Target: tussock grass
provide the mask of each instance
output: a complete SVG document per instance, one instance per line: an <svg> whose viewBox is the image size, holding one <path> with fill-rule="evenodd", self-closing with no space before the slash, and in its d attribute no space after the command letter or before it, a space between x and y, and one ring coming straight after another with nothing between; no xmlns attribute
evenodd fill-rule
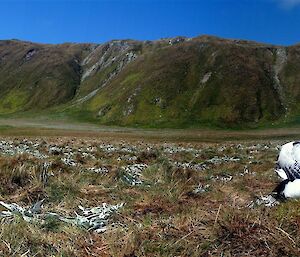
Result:
<svg viewBox="0 0 300 257"><path fill-rule="evenodd" d="M3 199L8 196L13 198L26 196L22 194L25 188L27 191L27 197L34 192L38 193L43 190L47 182L48 172L43 166L40 162L36 162L32 159L25 155L21 155L14 157L9 158L1 157L0 160L0 193ZM31 200L36 200L35 198Z"/></svg>
<svg viewBox="0 0 300 257"><path fill-rule="evenodd" d="M199 144L185 143L168 145L168 151L160 144L147 144L143 142L127 142L110 141L115 150L107 150L98 146L109 143L101 139L67 138L46 138L34 143L40 144L40 150L49 155L46 159L38 159L28 153L16 156L0 155L0 184L1 200L8 202L15 202L24 207L45 198L44 209L71 216L78 210L77 206L94 207L106 202L112 204L124 202L124 207L116 214L112 216L107 231L100 234L50 219L42 224L27 224L20 216L10 220L2 219L0 225L0 256L7 256L136 256L297 256L299 252L300 236L300 204L297 200L284 202L277 206L270 208L262 206L248 207L251 202L261 195L270 193L278 182L273 170L275 159L277 155L276 145L283 143L278 141L266 142L258 146L251 142L244 143L239 147L237 143ZM135 163L149 165L141 173L143 184L134 186L121 179L125 175L123 167ZM216 163L208 163L204 170L196 170L189 166L180 168L176 163L200 164L215 157L238 157L239 161L220 161ZM60 159L66 156L64 151L72 154L77 166L69 166ZM63 148L61 153L49 154L47 150L50 144ZM89 167L108 167L108 173L93 173ZM205 191L194 191L200 185L210 185ZM232 180L221 180L225 177L232 176ZM48 169L44 167L44 162L49 162ZM84 146L93 146L88 152ZM15 142L20 143L16 137Z"/></svg>

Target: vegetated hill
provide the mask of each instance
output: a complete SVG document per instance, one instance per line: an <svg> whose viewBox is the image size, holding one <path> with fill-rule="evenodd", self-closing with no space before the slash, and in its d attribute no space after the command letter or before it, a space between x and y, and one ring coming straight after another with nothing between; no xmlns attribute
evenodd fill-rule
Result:
<svg viewBox="0 0 300 257"><path fill-rule="evenodd" d="M103 44L74 44L46 45L14 40L0 42L0 114L44 111L44 113L58 113L82 120L90 120L98 123L131 126L174 127L199 127L204 125L231 126L241 125L270 124L276 121L289 121L297 118L300 112L300 46L283 47L238 40L229 40L206 36L194 38L181 37L151 41L116 40Z"/></svg>

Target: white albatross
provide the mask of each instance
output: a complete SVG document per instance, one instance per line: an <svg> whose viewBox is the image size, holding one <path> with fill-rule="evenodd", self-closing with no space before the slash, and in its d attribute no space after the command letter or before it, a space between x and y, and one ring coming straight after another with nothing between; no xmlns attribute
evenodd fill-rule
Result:
<svg viewBox="0 0 300 257"><path fill-rule="evenodd" d="M295 198L300 198L300 141L293 141L295 142L290 142L282 146L277 160L277 165L275 170L280 177L281 177L282 181L274 190L276 197L280 199Z"/></svg>

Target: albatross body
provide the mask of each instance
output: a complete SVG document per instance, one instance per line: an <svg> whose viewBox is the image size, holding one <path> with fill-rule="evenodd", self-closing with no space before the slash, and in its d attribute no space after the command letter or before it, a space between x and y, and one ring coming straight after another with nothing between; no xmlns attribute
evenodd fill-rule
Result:
<svg viewBox="0 0 300 257"><path fill-rule="evenodd" d="M300 179L297 179L293 181L290 181L286 184L284 189L283 191L285 198L300 198Z"/></svg>
<svg viewBox="0 0 300 257"><path fill-rule="evenodd" d="M295 142L290 142L282 146L278 157L276 171L283 181L276 187L274 191L279 198L300 198L300 141L293 141Z"/></svg>

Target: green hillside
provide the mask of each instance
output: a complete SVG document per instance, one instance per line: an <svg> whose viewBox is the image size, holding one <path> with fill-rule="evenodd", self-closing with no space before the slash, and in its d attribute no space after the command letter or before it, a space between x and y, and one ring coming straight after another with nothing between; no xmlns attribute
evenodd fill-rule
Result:
<svg viewBox="0 0 300 257"><path fill-rule="evenodd" d="M169 127L186 127L219 126L223 127L268 125L273 123L296 122L300 112L299 104L300 90L300 46L282 47L246 41L220 39L215 37L202 36L190 39L182 37L153 41L116 40L103 44L78 44L44 45L18 41L0 41L0 114L16 114L21 115L39 113L91 121L101 124L128 126Z"/></svg>

